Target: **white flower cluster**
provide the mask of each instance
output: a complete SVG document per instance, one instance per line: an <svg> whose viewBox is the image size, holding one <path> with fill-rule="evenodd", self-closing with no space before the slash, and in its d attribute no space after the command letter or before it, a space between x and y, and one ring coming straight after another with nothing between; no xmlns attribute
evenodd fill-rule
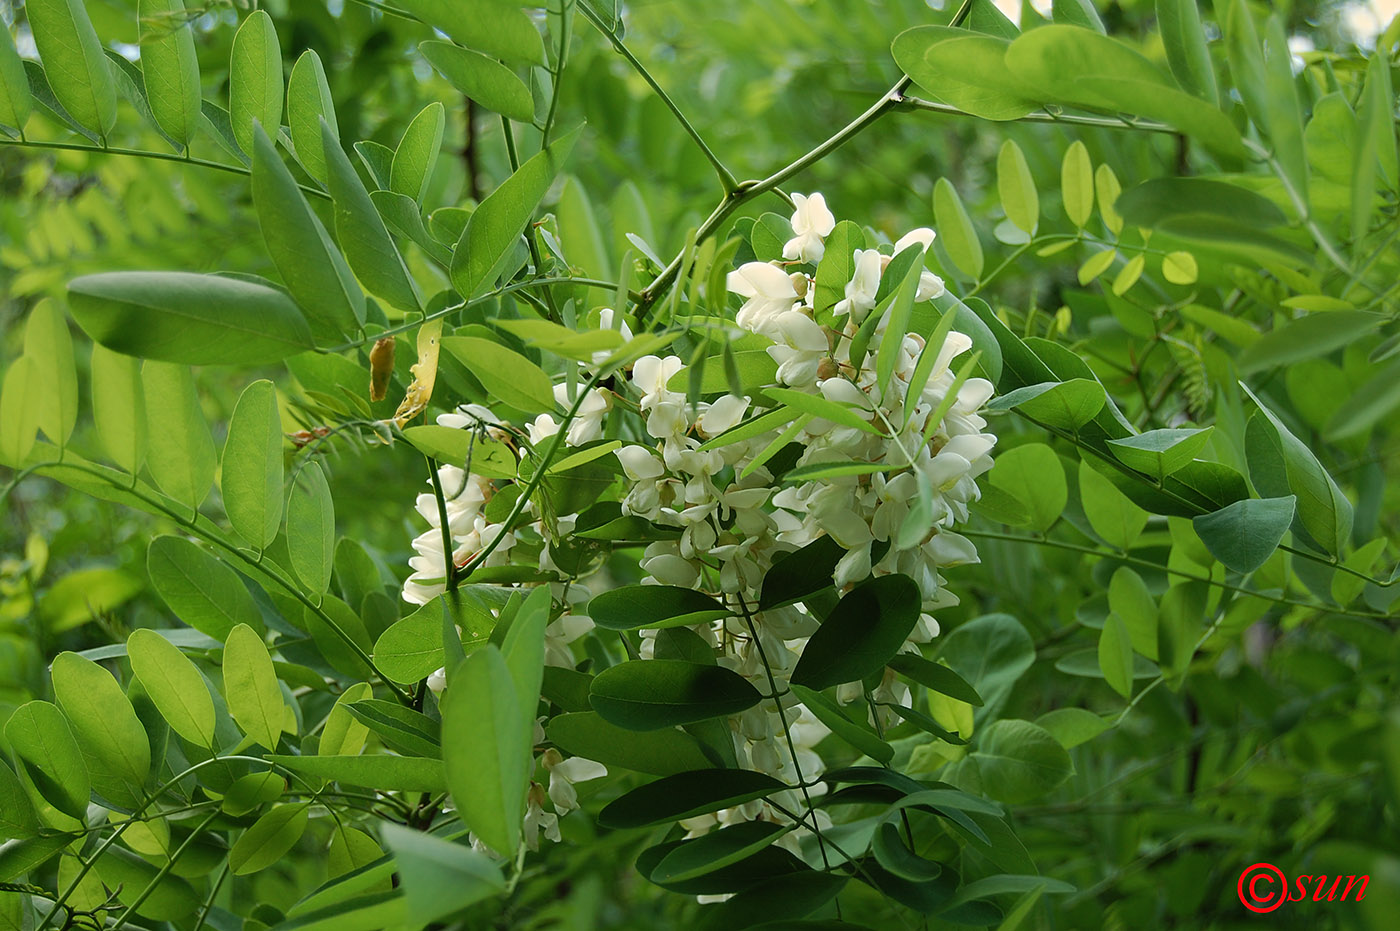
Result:
<svg viewBox="0 0 1400 931"><path fill-rule="evenodd" d="M728 443L714 438L767 412L750 398L725 395L710 402L688 402L681 357L647 355L634 362L625 394L634 401L646 439L615 450L626 480L622 512L679 531L674 538L649 543L640 562L649 583L700 589L733 607L733 617L695 628L722 664L747 678L764 694L772 694L771 674L780 693L817 622L799 606L757 611L761 580L778 557L827 536L844 550L832 576L841 591L869 577L900 573L913 579L922 594L923 612L906 648L938 635L932 612L958 602L944 586L941 569L979 561L974 545L950 528L968 519L968 507L980 494L975 480L990 468L994 438L979 412L994 390L986 379L957 377L952 363L973 345L968 336L951 329L935 348L917 333L887 334L889 313L873 322L869 357L851 358L861 326L876 309L885 271L895 253L932 244L934 231L920 228L899 239L892 254L876 249L854 250L843 299L819 316L814 275L836 223L821 194L794 195L793 237L784 247L785 262L748 262L728 275L728 289L745 299L734 321L777 362L775 385L843 407L848 416L828 420L796 408L765 432ZM729 720L737 763L790 782L810 782L823 766L813 748L828 732L787 692L782 709L771 699ZM516 535L485 519L482 507L493 491L490 481L444 466L442 484L453 491L447 509L457 565L504 533L485 565L508 564ZM422 604L442 591L446 571L436 499L423 494L417 508L434 529L415 540L414 574L404 586L404 599ZM594 388L568 426L566 443L577 446L598 438L615 395ZM572 665L567 643L592 625L567 614L551 626L549 661ZM795 467L831 466L819 477L792 483L775 470L774 446L799 444ZM758 801L686 824L695 833L715 822L778 817L766 801ZM529 827L555 837L557 826L542 809L543 790L532 791ZM493 421L488 410L473 407L438 419L451 427ZM543 412L526 428L533 444L561 429L553 414ZM921 269L915 303L942 295L942 279ZM875 691L879 701L905 701L908 691L889 675ZM877 373L876 354L889 354L886 339L900 339L883 381ZM656 631L643 631L642 657L654 656ZM552 526L560 534L571 531L576 515L560 515ZM858 684L837 690L844 702L860 693ZM550 761L543 761L553 774L575 761ZM920 535L905 528L917 506ZM570 402L562 385L555 391L562 407ZM538 519L530 527L543 536L547 527ZM614 314L607 311L602 325L612 327Z"/></svg>

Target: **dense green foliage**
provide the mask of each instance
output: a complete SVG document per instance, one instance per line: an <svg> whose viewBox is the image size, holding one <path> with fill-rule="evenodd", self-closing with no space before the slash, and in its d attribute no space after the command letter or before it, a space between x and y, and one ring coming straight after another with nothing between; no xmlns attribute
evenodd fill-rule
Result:
<svg viewBox="0 0 1400 931"><path fill-rule="evenodd" d="M155 0L27 0L0 42L0 289L5 368L0 393L0 928L735 928L1388 927L1400 905L1400 647L1394 612L1400 600L1400 199L1395 104L1400 24L1358 38L1332 5L1062 1L1013 25L989 0L678 5L576 0L540 7L503 0L224 4ZM1267 918L1246 910L1235 881L1259 860L1293 875L1370 876L1363 901L1287 901Z"/></svg>

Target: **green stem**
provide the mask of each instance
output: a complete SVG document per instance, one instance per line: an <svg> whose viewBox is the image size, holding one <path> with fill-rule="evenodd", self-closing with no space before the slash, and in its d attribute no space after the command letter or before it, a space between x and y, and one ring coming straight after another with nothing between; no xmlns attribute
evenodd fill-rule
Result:
<svg viewBox="0 0 1400 931"><path fill-rule="evenodd" d="M772 190L848 142L897 106L911 81L903 76L889 91L863 113L832 136L793 162L764 179L742 183L728 193L696 231L694 242L696 247L715 234L726 219L742 206L757 197ZM685 257L683 253L676 255L638 298L638 316L646 324L649 309L677 277Z"/></svg>
<svg viewBox="0 0 1400 931"><path fill-rule="evenodd" d="M226 858L224 863L218 875L214 881L194 925L191 931L201 931L205 924L220 889L229 874L230 866Z"/></svg>
<svg viewBox="0 0 1400 931"><path fill-rule="evenodd" d="M411 321L331 347L320 348L315 351L326 354L334 354L365 345L384 337L413 330L427 322L448 316L462 310L490 302L503 295L531 287L555 284L565 284L617 291L617 283L590 278L566 276L558 276L513 282L469 300L457 303L428 314L417 316ZM631 294L635 300L641 295Z"/></svg>
<svg viewBox="0 0 1400 931"><path fill-rule="evenodd" d="M758 633L751 613L741 594L735 599L743 616L754 645L757 651L767 679L787 745L807 811L812 823L811 827L817 838L818 845L824 868L830 870L830 864L826 850L826 841L818 826L812 802L784 710L775 677Z"/></svg>
<svg viewBox="0 0 1400 931"><path fill-rule="evenodd" d="M1113 560L1220 588L1224 590L1286 606L1310 609L1318 612L1381 620L1390 620L1389 616L1381 613L1355 611L1332 606L1269 595L1259 591L1234 585L1205 576L1184 571L1126 554L1044 537L1037 537L960 528L960 533L971 538L982 538L1017 543L1040 545Z"/></svg>
<svg viewBox="0 0 1400 931"><path fill-rule="evenodd" d="M1028 122L1065 124L1106 129L1125 129L1168 134L1174 134L1178 131L1170 126L1155 121L1140 119L1123 119L1111 117L1099 117L1051 112L1047 110L1039 110L1007 122ZM934 112L946 115L981 118L957 107L916 97L905 97L899 107L905 110Z"/></svg>
<svg viewBox="0 0 1400 931"><path fill-rule="evenodd" d="M245 176L251 175L251 169L239 165L191 157L187 154L167 153L135 149L41 140L0 138L0 144L28 148L86 152L168 161ZM330 200L330 194L309 185L298 185L305 194Z"/></svg>
<svg viewBox="0 0 1400 931"><path fill-rule="evenodd" d="M737 188L736 178L717 156L671 97L660 85L641 62L626 46L618 35L604 23L588 2L579 2L576 7L582 14L613 46L616 51L623 57L658 96L671 112L686 133L693 141L713 167L727 196Z"/></svg>
<svg viewBox="0 0 1400 931"><path fill-rule="evenodd" d="M112 931L117 931L126 925L128 920L135 911L154 891L156 887L168 874L189 846L199 837L201 833L220 813L216 810L200 823L169 857L165 863L137 897L123 910L121 916L112 927Z"/></svg>

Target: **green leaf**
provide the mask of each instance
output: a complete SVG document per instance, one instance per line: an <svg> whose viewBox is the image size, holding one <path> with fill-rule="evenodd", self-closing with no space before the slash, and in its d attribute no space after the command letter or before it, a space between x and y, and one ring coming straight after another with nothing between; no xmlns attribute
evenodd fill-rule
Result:
<svg viewBox="0 0 1400 931"><path fill-rule="evenodd" d="M1139 254L1128 261L1115 277L1112 283L1111 288L1113 295L1120 297L1126 293L1139 279L1145 267L1146 260L1144 254Z"/></svg>
<svg viewBox="0 0 1400 931"><path fill-rule="evenodd" d="M517 122L528 123L534 119L534 101L529 89L512 70L487 56L444 41L430 40L419 44L420 54L458 91L480 105Z"/></svg>
<svg viewBox="0 0 1400 931"><path fill-rule="evenodd" d="M39 602L39 615L50 631L58 633L75 628L101 615L111 613L142 591L143 586L140 580L120 570L102 567L95 567L69 572L52 585Z"/></svg>
<svg viewBox="0 0 1400 931"><path fill-rule="evenodd" d="M369 290L401 310L415 312L420 309L421 299L417 284L409 273L370 196L339 143L334 125L323 121L320 125L323 144L322 153L328 175L328 187L333 199L336 232L350 265Z"/></svg>
<svg viewBox="0 0 1400 931"><path fill-rule="evenodd" d="M917 26L898 35L891 46L897 64L932 98L984 119L995 120L1016 120L1037 109L1040 105L1025 94L1024 89L1007 74L1001 60L1010 42L1005 38L970 32L945 26Z"/></svg>
<svg viewBox="0 0 1400 931"><path fill-rule="evenodd" d="M650 775L665 776L692 770L705 769L715 765L695 738L679 729L663 728L647 731L630 730L610 723L592 710L557 715L550 720L547 729L548 740L567 754L596 761L612 769L619 767Z"/></svg>
<svg viewBox="0 0 1400 931"><path fill-rule="evenodd" d="M974 706L981 706L985 703L975 689L948 666L930 661L913 653L899 653L889 661L888 666L911 680L939 693Z"/></svg>
<svg viewBox="0 0 1400 931"><path fill-rule="evenodd" d="M443 758L448 786L455 804L465 823L484 843L505 856L513 856L520 842L531 748L522 729L518 725L522 714L510 671L498 648L490 644L470 654L458 667L440 702L443 724Z"/></svg>
<svg viewBox="0 0 1400 931"><path fill-rule="evenodd" d="M889 764L894 755L894 749L866 726L850 719L837 704L822 693L797 684L791 684L790 688L799 701L835 735L859 751L883 764Z"/></svg>
<svg viewBox="0 0 1400 931"><path fill-rule="evenodd" d="M1010 615L997 613L982 616L960 626L943 638L939 658L973 686L986 703L986 713L993 711L1008 697L1012 688L1035 660L1035 647L1024 627Z"/></svg>
<svg viewBox="0 0 1400 931"><path fill-rule="evenodd" d="M395 702L377 699L363 699L346 706L354 717L379 736L386 746L404 755L441 759L441 731L439 722L422 713Z"/></svg>
<svg viewBox="0 0 1400 931"><path fill-rule="evenodd" d="M1400 355L1375 370L1338 408L1326 425L1326 437L1330 442L1360 434L1386 418L1400 405Z"/></svg>
<svg viewBox="0 0 1400 931"><path fill-rule="evenodd" d="M52 299L42 300L30 313L25 327L24 352L37 366L37 376L42 389L38 397L37 423L39 428L59 448L65 447L75 427L78 411L78 388L72 341L66 318Z"/></svg>
<svg viewBox="0 0 1400 931"><path fill-rule="evenodd" d="M1218 102L1217 81L1198 7L1196 0L1156 0L1155 6L1157 21L1171 72L1183 88L1212 105Z"/></svg>
<svg viewBox="0 0 1400 931"><path fill-rule="evenodd" d="M1052 16L1055 23L1069 24L1091 29L1101 34L1107 32L1091 0L1053 0L1052 7Z"/></svg>
<svg viewBox="0 0 1400 931"><path fill-rule="evenodd" d="M1038 442L1015 447L998 455L989 476L990 482L1010 495L1025 507L1031 518L1030 528L1044 533L1057 521L1068 500L1068 489L1058 457L1051 448Z"/></svg>
<svg viewBox="0 0 1400 931"><path fill-rule="evenodd" d="M1393 128L1394 94L1388 57L1378 48L1369 61L1352 143L1352 182L1351 193L1353 238L1359 243L1365 238L1374 215L1378 180L1394 185L1397 175L1397 151Z"/></svg>
<svg viewBox="0 0 1400 931"><path fill-rule="evenodd" d="M441 103L433 102L424 108L407 127L395 151L390 171L390 190L409 197L419 204L423 201L442 143L445 124L445 112Z"/></svg>
<svg viewBox="0 0 1400 931"><path fill-rule="evenodd" d="M1064 782L1074 771L1068 753L1054 737L1042 728L1024 720L999 720L982 732L975 751L968 758L974 762L986 795L997 800L1013 804L1026 802L1042 796Z"/></svg>
<svg viewBox="0 0 1400 931"><path fill-rule="evenodd" d="M271 381L259 380L249 385L241 394L230 419L221 465L221 487L226 511L235 531L255 550L264 550L277 535L282 515L283 479L282 449L283 439L275 389Z"/></svg>
<svg viewBox="0 0 1400 931"><path fill-rule="evenodd" d="M368 728L349 711L349 705L372 697L372 687L367 683L357 683L344 691L333 706L321 731L321 739L317 748L318 755L332 758L356 756L360 753L368 736Z"/></svg>
<svg viewBox="0 0 1400 931"><path fill-rule="evenodd" d="M1111 247L1097 252L1082 263L1077 272L1077 279L1080 285L1086 285L1093 281L1111 266L1113 261L1117 254L1116 250Z"/></svg>
<svg viewBox="0 0 1400 931"><path fill-rule="evenodd" d="M441 599L435 599L395 623L381 634L374 646L373 656L376 666L391 680L401 683L416 683L444 665L444 654L442 638L443 624L443 603Z"/></svg>
<svg viewBox="0 0 1400 931"><path fill-rule="evenodd" d="M673 586L651 585L634 585L609 589L593 597L588 606L589 615L597 626L612 630L655 629L704 623L729 617L733 612L711 597L695 590Z"/></svg>
<svg viewBox="0 0 1400 931"><path fill-rule="evenodd" d="M1162 259L1162 275L1170 283L1180 285L1189 285L1195 283L1198 277L1198 266L1195 257L1189 252L1177 250L1169 253Z"/></svg>
<svg viewBox="0 0 1400 931"><path fill-rule="evenodd" d="M186 15L183 0L139 0L138 19L140 25L141 65L146 93L155 122L165 133L187 147L194 134L201 115L201 97L200 76L193 35L193 18Z"/></svg>
<svg viewBox="0 0 1400 931"><path fill-rule="evenodd" d="M16 759L41 797L60 811L85 822L91 787L89 773L79 746L64 716L57 706L45 701L30 701L14 711L4 728L5 737Z"/></svg>
<svg viewBox="0 0 1400 931"><path fill-rule="evenodd" d="M138 474L144 462L147 446L146 406L143 392L139 360L107 349L100 344L94 344L90 363L92 382L91 400L95 425L102 449L115 464L132 475Z"/></svg>
<svg viewBox="0 0 1400 931"><path fill-rule="evenodd" d="M275 750L282 731L286 708L271 658L261 636L249 626L240 624L231 631L226 641L223 660L224 693L230 714L245 734L267 749Z"/></svg>
<svg viewBox="0 0 1400 931"><path fill-rule="evenodd" d="M1026 31L1009 46L1004 59L1008 68L1026 86L1034 87L1050 101L1116 113L1121 112L1161 121L1186 134L1191 135L1219 154L1242 158L1246 154L1239 131L1216 106L1177 89L1147 58L1115 39L1076 26L1052 25Z"/></svg>
<svg viewBox="0 0 1400 931"><path fill-rule="evenodd" d="M1035 184L1022 150L1013 140L1008 139L1002 144L997 161L997 181L1000 200L1008 219L1027 234L1033 235L1038 224L1039 214L1039 200Z"/></svg>
<svg viewBox="0 0 1400 931"><path fill-rule="evenodd" d="M795 389L774 387L766 389L766 393L789 408L814 417L828 420L835 424L862 430L867 433L880 434L881 430L862 417L855 409L828 399L822 396L809 394Z"/></svg>
<svg viewBox="0 0 1400 931"><path fill-rule="evenodd" d="M353 334L365 317L365 297L341 253L309 204L261 125L256 123L249 132L252 157L252 193L264 242L290 294L303 312L316 339L327 344Z"/></svg>
<svg viewBox="0 0 1400 931"><path fill-rule="evenodd" d="M1329 553L1339 555L1351 533L1353 518L1352 505L1306 444L1299 440L1247 386L1241 383L1242 388L1256 404L1271 427L1283 459L1288 489L1297 499L1297 515L1302 526L1313 539Z"/></svg>
<svg viewBox="0 0 1400 931"><path fill-rule="evenodd" d="M1077 378L1062 382L1048 382L1019 388L996 398L986 406L990 409L999 410L1016 408L1031 417L1052 427L1073 432L1093 420L1108 400L1102 384L1094 380Z"/></svg>
<svg viewBox="0 0 1400 931"><path fill-rule="evenodd" d="M432 424L405 428L403 436L418 450L442 463L465 467L470 452L470 471L493 478L514 479L517 474L515 455L507 445L499 441L476 436L472 431Z"/></svg>
<svg viewBox="0 0 1400 931"><path fill-rule="evenodd" d="M1040 717L1034 723L1054 736L1067 750L1091 740L1111 727L1111 723L1099 715L1082 708L1068 707L1053 710Z"/></svg>
<svg viewBox="0 0 1400 931"><path fill-rule="evenodd" d="M131 810L140 808L144 800L144 787L151 763L150 745L147 735L126 694L111 674L96 663L70 652L64 652L54 659L51 670L55 700L67 719L87 764L94 788L100 796Z"/></svg>
<svg viewBox="0 0 1400 931"><path fill-rule="evenodd" d="M1079 463L1080 496L1083 509L1091 527L1104 541L1121 550L1129 550L1145 528L1149 515L1119 490L1113 482L1085 459Z"/></svg>
<svg viewBox="0 0 1400 931"><path fill-rule="evenodd" d="M739 862L768 847L791 829L771 822L753 821L735 824L682 843L668 852L652 870L648 878L659 884L684 882Z"/></svg>
<svg viewBox="0 0 1400 931"><path fill-rule="evenodd" d="M333 100L321 60L314 50L306 49L294 64L287 87L287 115L291 138L297 159L310 176L324 185L328 183L329 173L321 123L323 119L330 128L330 136L338 140L339 135Z"/></svg>
<svg viewBox="0 0 1400 931"><path fill-rule="evenodd" d="M1142 578L1130 567L1120 566L1114 573L1110 581L1108 596L1108 607L1112 613L1122 619L1126 627L1133 649L1150 660L1157 661L1158 613L1156 603Z"/></svg>
<svg viewBox="0 0 1400 931"><path fill-rule="evenodd" d="M923 269L924 250L922 246L916 244L907 248L893 259L886 271L887 281L898 281L894 300L890 307L876 360L877 384L882 392L886 391L894 374L899 357L903 352L904 339L908 332L913 309ZM902 260L911 260L902 278L895 278L900 273L894 264Z"/></svg>
<svg viewBox="0 0 1400 931"><path fill-rule="evenodd" d="M69 285L69 305L80 326L96 341L117 352L148 359L199 365L216 364L258 365L276 362L315 346L305 317L287 294L272 287L240 279L176 272L132 272L104 272L75 278Z"/></svg>
<svg viewBox="0 0 1400 931"><path fill-rule="evenodd" d="M791 676L791 681L818 690L839 684L863 679L881 670L902 646L918 620L922 603L918 588L906 575L888 575L861 583L844 595L807 643Z"/></svg>
<svg viewBox="0 0 1400 931"><path fill-rule="evenodd" d="M1099 664L1105 679L1112 688L1126 699L1131 696L1133 675L1133 649L1130 637L1123 619L1111 613L1106 620L1099 639L1098 650Z"/></svg>
<svg viewBox="0 0 1400 931"><path fill-rule="evenodd" d="M1246 375L1324 355L1361 339L1388 319L1385 315L1364 311L1336 311L1306 315L1276 327L1245 348L1238 356L1237 366L1241 374Z"/></svg>
<svg viewBox="0 0 1400 931"><path fill-rule="evenodd" d="M961 272L971 279L980 279L983 268L983 257L977 232L957 190L947 178L939 178L934 187L934 221L938 224L939 240L948 256Z"/></svg>
<svg viewBox="0 0 1400 931"><path fill-rule="evenodd" d="M38 416L43 389L40 383L40 367L32 357L21 356L8 367L0 392L0 459L13 468L17 468L28 458L37 438Z"/></svg>
<svg viewBox="0 0 1400 931"><path fill-rule="evenodd" d="M240 817L280 798L287 787L287 782L282 775L272 770L251 773L235 780L224 794L221 806L222 811L235 817Z"/></svg>
<svg viewBox="0 0 1400 931"><path fill-rule="evenodd" d="M385 842L393 852L406 902L406 923L420 928L445 918L475 903L507 892L507 884L499 866L485 854L468 846L388 822L382 829Z"/></svg>
<svg viewBox="0 0 1400 931"><path fill-rule="evenodd" d="M328 592L334 560L335 528L334 502L324 473L319 463L308 460L295 476L287 508L287 544L292 570L314 595Z"/></svg>
<svg viewBox="0 0 1400 931"><path fill-rule="evenodd" d="M32 109L32 97L24 67L8 29L0 37L0 124L22 131Z"/></svg>
<svg viewBox="0 0 1400 931"><path fill-rule="evenodd" d="M537 27L514 0L477 0L469 11L454 0L405 0L398 6L446 34L461 44L491 56L521 63L542 65L546 63L542 42Z"/></svg>
<svg viewBox="0 0 1400 931"><path fill-rule="evenodd" d="M692 771L669 776L632 790L605 806L598 814L598 825L615 829L636 828L664 824L731 807L786 790L788 786L766 774L749 770L712 769Z"/></svg>
<svg viewBox="0 0 1400 931"><path fill-rule="evenodd" d="M465 365L495 399L524 412L552 412L556 406L552 383L549 377L540 367L521 355L492 340L467 336L449 336L442 339L442 347Z"/></svg>
<svg viewBox="0 0 1400 931"><path fill-rule="evenodd" d="M630 730L648 730L690 723L738 713L758 703L762 696L747 680L727 668L678 660L652 659L625 662L599 672L590 686L590 700L594 709L608 722Z"/></svg>
<svg viewBox="0 0 1400 931"><path fill-rule="evenodd" d="M4 762L0 760L0 837L6 840L27 838L35 835L40 830L40 824L24 788L16 774Z"/></svg>
<svg viewBox="0 0 1400 931"><path fill-rule="evenodd" d="M899 828L894 822L886 821L878 825L872 841L872 850L878 863L892 874L911 882L926 882L937 878L942 873L942 866L938 862L924 859L910 850L901 838Z"/></svg>
<svg viewBox="0 0 1400 931"><path fill-rule="evenodd" d="M230 868L234 875L248 875L270 867L286 856L300 840L308 825L310 802L276 806L255 822L233 845L228 856Z"/></svg>
<svg viewBox="0 0 1400 931"><path fill-rule="evenodd" d="M848 877L810 869L765 878L743 890L715 908L710 914L708 928L730 928L751 926L769 931L781 931L787 923L781 919L795 919L805 917L834 900L846 885ZM823 923L818 923L816 927L820 931ZM797 922L800 929L806 922Z"/></svg>
<svg viewBox="0 0 1400 931"><path fill-rule="evenodd" d="M1161 479L1180 470L1190 463L1209 440L1214 427L1159 429L1119 439L1107 440L1108 448L1120 462L1136 470Z"/></svg>
<svg viewBox="0 0 1400 931"><path fill-rule="evenodd" d="M274 24L270 16L264 10L254 10L238 29L233 42L230 57L229 88L229 118L233 134L239 147L247 154L254 151L254 121L276 133L281 126L284 94L282 56Z"/></svg>
<svg viewBox="0 0 1400 931"><path fill-rule="evenodd" d="M855 270L854 251L865 247L865 235L853 221L844 220L837 223L832 232L826 239L824 253L817 267L814 284L815 288L815 312L818 320L829 322L831 308L845 297L845 288Z"/></svg>
<svg viewBox="0 0 1400 931"><path fill-rule="evenodd" d="M578 137L578 130L558 138L547 148L524 162L516 172L484 200L471 215L456 245L450 272L453 285L464 298L473 298L485 287L490 287L503 270L506 261Z"/></svg>
<svg viewBox="0 0 1400 931"><path fill-rule="evenodd" d="M244 623L260 633L263 629L262 619L251 596L236 572L204 549L181 537L163 535L152 539L147 552L147 570L154 588L166 604L182 621L222 643L235 626Z"/></svg>
<svg viewBox="0 0 1400 931"><path fill-rule="evenodd" d="M1063 204L1068 217L1077 228L1083 229L1092 215L1094 195L1094 182L1092 162L1087 149L1081 141L1077 140L1067 149L1062 162L1061 175Z"/></svg>
<svg viewBox="0 0 1400 931"><path fill-rule="evenodd" d="M143 364L141 373L147 423L149 427L147 467L157 486L172 498L193 509L198 508L208 495L214 482L217 460L215 447L200 406L191 370L187 365L149 360Z"/></svg>
<svg viewBox="0 0 1400 931"><path fill-rule="evenodd" d="M213 701L203 677L193 663L173 644L152 630L140 629L133 632L127 640L127 648L133 672L163 718L178 735L190 742L206 748L214 747L215 715Z"/></svg>
<svg viewBox="0 0 1400 931"><path fill-rule="evenodd" d="M267 760L309 777L380 790L397 790L407 792L441 792L448 787L442 762L434 759L383 754L367 755L268 755Z"/></svg>
<svg viewBox="0 0 1400 931"><path fill-rule="evenodd" d="M1192 522L1195 531L1212 555L1232 571L1250 573L1261 567L1276 550L1293 521L1297 499L1293 494L1286 497L1241 500L1215 512L1195 517Z"/></svg>
<svg viewBox="0 0 1400 931"><path fill-rule="evenodd" d="M500 648L516 690L520 719L518 723L527 746L532 746L536 711L540 699L545 655L545 630L550 620L552 598L549 586L538 586L526 597L512 621Z"/></svg>
<svg viewBox="0 0 1400 931"><path fill-rule="evenodd" d="M25 7L33 39L51 82L54 94L68 114L86 129L105 139L115 125L117 100L114 80L100 42L82 0L31 0Z"/></svg>

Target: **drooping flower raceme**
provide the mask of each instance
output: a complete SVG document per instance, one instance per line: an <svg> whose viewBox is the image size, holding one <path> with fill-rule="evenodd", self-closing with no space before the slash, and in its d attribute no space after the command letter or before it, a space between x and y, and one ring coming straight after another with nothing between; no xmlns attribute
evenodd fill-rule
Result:
<svg viewBox="0 0 1400 931"><path fill-rule="evenodd" d="M980 412L992 394L991 382L970 375L972 340L955 328L924 325L895 324L887 308L901 283L885 279L895 257L908 250L916 263L935 238L933 229L917 228L883 249L870 242L841 258L854 270L835 297L815 284L836 223L821 195L793 195L792 232L780 260L747 262L727 275L727 289L742 300L733 320L748 352L761 349L772 361L771 378L742 385L749 393L688 397L689 371L680 354L644 354L608 388L590 388L569 420L566 414L583 388L555 387L556 411L543 411L514 435L536 449L563 430L566 447L583 447L612 435L618 480L613 496L621 513L657 528L639 558L645 583L700 589L733 610L732 616L692 627L720 664L746 678L764 695L781 694L728 719L734 762L793 784L811 784L824 765L815 748L828 731L784 686L818 621L797 605L758 610L762 578L781 556L826 537L840 547L831 582L840 593L871 577L900 574L914 580L923 608L905 650L938 635L935 612L958 602L945 583L944 571L979 560L973 543L953 529L967 519L996 442ZM531 499L511 528L487 518L488 504L506 483L444 465L440 470L454 565L463 566L499 538L483 566L523 565L569 577L554 561L555 547L565 544L580 515L546 513ZM526 836L558 837L557 818L577 807L573 784L606 772L592 761L563 758L557 748L545 747L539 759L550 784L530 789ZM425 493L417 507L431 529L416 539L404 599L421 605L444 590L447 554L437 500ZM552 584L563 612L547 629L546 662L570 667L573 643L593 626L574 606L588 595L575 581ZM802 799L779 795L684 823L693 834L713 825L757 818L781 821L779 808L802 808ZM439 417L440 425L500 430L490 410L473 405ZM944 295L944 281L920 266L912 302L918 306ZM875 690L881 702L907 702L908 689L891 676ZM766 389L797 391L812 403L774 408ZM620 314L605 309L600 323L632 336ZM655 656L657 631L642 630L641 657ZM849 700L863 691L856 682L837 689L838 700ZM581 374L604 364L608 353L597 353ZM712 305L724 306L726 295L708 295Z"/></svg>

